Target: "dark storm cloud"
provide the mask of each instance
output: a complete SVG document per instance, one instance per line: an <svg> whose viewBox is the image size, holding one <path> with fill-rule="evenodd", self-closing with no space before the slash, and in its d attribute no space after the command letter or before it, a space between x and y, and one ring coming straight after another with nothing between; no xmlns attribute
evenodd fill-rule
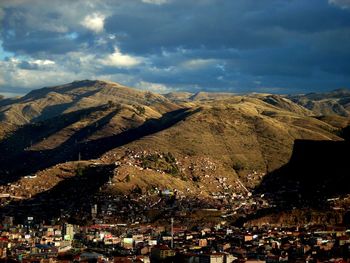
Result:
<svg viewBox="0 0 350 263"><path fill-rule="evenodd" d="M141 82L158 83L174 88L188 89L256 91L269 91L294 92L329 89L350 85L350 6L346 0L237 0L233 1L221 0L204 0L194 1L182 0L152 1L133 0L101 1L45 1L41 0L19 1L5 1L0 6L1 31L0 36L3 50L14 55L14 59L1 61L0 87L22 86L30 88L44 86L48 83L65 82L85 77L105 78L133 85ZM35 60L48 60L56 62L49 67L39 67ZM39 79L33 74L41 74Z"/></svg>
<svg viewBox="0 0 350 263"><path fill-rule="evenodd" d="M284 40L284 35L276 33L274 28L267 31L250 22L253 13L259 13L256 9L263 6L262 2L253 6L250 1L230 1L218 0L216 1L199 1L199 3L187 1L174 1L167 5L159 6L142 5L137 8L137 14L126 12L114 14L106 20L106 27L107 31L124 33L125 35L121 44L124 49L135 52L157 52L159 47L174 48L181 46L185 48L194 48L205 47L209 49L224 48L232 48L247 49L268 46L275 46L281 44ZM253 10L247 10L249 6ZM274 1L269 1L273 5Z"/></svg>
<svg viewBox="0 0 350 263"><path fill-rule="evenodd" d="M269 27L273 26L282 28L286 30L304 33L310 33L330 30L344 28L348 28L350 25L350 20L349 13L346 9L341 9L335 6L330 6L327 1L313 0L304 1L298 0L294 0L292 1L280 1L281 3L276 7L271 6L271 7L260 11L260 14L252 18L251 22L261 27Z"/></svg>

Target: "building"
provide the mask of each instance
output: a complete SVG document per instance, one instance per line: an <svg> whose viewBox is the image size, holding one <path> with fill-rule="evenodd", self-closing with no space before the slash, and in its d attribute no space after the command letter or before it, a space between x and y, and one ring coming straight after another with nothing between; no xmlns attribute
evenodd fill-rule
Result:
<svg viewBox="0 0 350 263"><path fill-rule="evenodd" d="M176 255L175 251L169 248L168 246L164 245L157 245L153 247L151 251L151 257L153 260L160 261L165 259L169 257L173 257Z"/></svg>
<svg viewBox="0 0 350 263"><path fill-rule="evenodd" d="M199 263L225 263L225 255L220 253L215 253L211 254L208 254L200 255L199 259Z"/></svg>
<svg viewBox="0 0 350 263"><path fill-rule="evenodd" d="M208 244L207 239L199 239L198 244L198 246L202 247L206 247Z"/></svg>
<svg viewBox="0 0 350 263"><path fill-rule="evenodd" d="M70 224L65 224L64 227L64 239L67 240L73 240L74 236L74 226Z"/></svg>

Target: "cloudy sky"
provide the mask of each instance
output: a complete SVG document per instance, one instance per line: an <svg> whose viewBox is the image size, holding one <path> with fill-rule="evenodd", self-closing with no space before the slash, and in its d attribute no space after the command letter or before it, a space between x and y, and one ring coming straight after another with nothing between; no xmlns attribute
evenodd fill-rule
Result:
<svg viewBox="0 0 350 263"><path fill-rule="evenodd" d="M181 90L194 91L202 90L211 91L294 93L330 90L342 87L350 87L350 0L133 0L0 0L0 93L9 95L25 93L33 89L84 79L98 79L115 81L130 86L161 92Z"/></svg>

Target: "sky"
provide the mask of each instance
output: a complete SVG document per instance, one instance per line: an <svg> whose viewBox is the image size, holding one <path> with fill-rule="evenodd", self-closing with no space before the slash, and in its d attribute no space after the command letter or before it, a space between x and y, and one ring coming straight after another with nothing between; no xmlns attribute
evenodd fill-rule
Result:
<svg viewBox="0 0 350 263"><path fill-rule="evenodd" d="M68 83L76 80L91 79L109 80L133 87L163 93L174 91L203 91L292 93L320 92L350 86L350 0L132 0L0 0L0 93L8 96L26 93L34 89Z"/></svg>

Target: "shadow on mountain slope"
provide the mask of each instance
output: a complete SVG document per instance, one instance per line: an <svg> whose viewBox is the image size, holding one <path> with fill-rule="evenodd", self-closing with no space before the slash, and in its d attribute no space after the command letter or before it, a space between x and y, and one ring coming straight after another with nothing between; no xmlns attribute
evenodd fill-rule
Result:
<svg viewBox="0 0 350 263"><path fill-rule="evenodd" d="M308 209L314 209L322 211L329 209L329 203L327 199L343 195L350 193L350 164L349 160L350 148L350 141L324 141L302 140L296 140L294 143L293 152L290 160L287 164L276 170L266 175L261 183L255 190L255 194L264 194L277 206L270 209L264 209L239 220L239 224L268 215L276 214L282 212L289 211L293 208Z"/></svg>
<svg viewBox="0 0 350 263"><path fill-rule="evenodd" d="M71 83L65 85L59 86L46 87L39 89L34 89L24 96L17 99L15 102L25 102L38 99L39 98L43 98L47 96L50 92L54 92L62 94L65 94L78 88L82 88L91 87L96 89L85 93L87 96L92 95L97 92L98 92L99 88L104 85L104 82L101 82L97 80L83 80L81 81L75 81ZM84 94L82 97L78 95L77 99L84 97L86 96Z"/></svg>
<svg viewBox="0 0 350 263"><path fill-rule="evenodd" d="M289 163L265 176L263 181L256 191L273 193L278 198L283 197L284 200L295 205L323 205L321 202L336 195L340 195L350 193L350 164L349 160L350 148L350 141L323 141L301 140L296 140L294 144L292 156Z"/></svg>
<svg viewBox="0 0 350 263"><path fill-rule="evenodd" d="M4 207L0 209L0 215L10 215L15 217L16 221L23 223L28 216L33 216L35 220L50 220L56 218L62 218L65 214L70 218L79 216L80 221L86 220L91 210L91 203L95 193L99 191L100 187L107 183L110 177L113 175L114 165L103 165L105 166L91 167L85 167L81 166L79 169L79 174L73 177L65 179L60 182L50 190L40 193L30 199L19 201L13 201Z"/></svg>
<svg viewBox="0 0 350 263"><path fill-rule="evenodd" d="M190 111L187 109L180 109L174 111L163 114L161 118L157 119L148 119L145 123L138 127L133 129L127 130L117 135L112 136L99 139L95 141L83 142L79 144L79 150L81 154L81 158L86 160L93 159L98 157L107 151L124 145L141 138L161 131L169 128L179 122L185 119L189 116L199 111L200 110Z"/></svg>
<svg viewBox="0 0 350 263"><path fill-rule="evenodd" d="M8 175L1 178L1 183L4 184L18 180L20 177L31 174L62 162L78 160L78 155L82 159L88 160L97 158L107 151L124 145L141 138L161 131L168 128L187 117L195 112L187 109L181 109L163 114L159 119L152 119L148 120L140 126L136 128L127 130L116 135L99 139L92 141L85 141L88 137L100 129L109 122L118 111L113 111L97 121L73 134L68 140L56 148L50 150L40 151L24 151L10 159L7 159L6 162L2 162L0 167L4 170L6 170Z"/></svg>
<svg viewBox="0 0 350 263"><path fill-rule="evenodd" d="M69 113L64 114L45 121L37 122L23 126L18 129L9 136L1 141L0 142L0 149L1 153L0 158L0 171L6 167L8 161L15 156L22 152L28 147L37 143L63 129L87 117L92 113L97 112L102 112L108 109L108 106L104 105L102 106L94 107L86 109L76 111Z"/></svg>
<svg viewBox="0 0 350 263"><path fill-rule="evenodd" d="M77 104L83 98L92 96L99 92L98 88L95 90L90 91L83 93L85 94L77 95L75 96L72 102L71 102L49 106L45 107L43 111L42 111L40 115L32 120L33 122L44 121L44 120L58 116L62 114L71 107Z"/></svg>

